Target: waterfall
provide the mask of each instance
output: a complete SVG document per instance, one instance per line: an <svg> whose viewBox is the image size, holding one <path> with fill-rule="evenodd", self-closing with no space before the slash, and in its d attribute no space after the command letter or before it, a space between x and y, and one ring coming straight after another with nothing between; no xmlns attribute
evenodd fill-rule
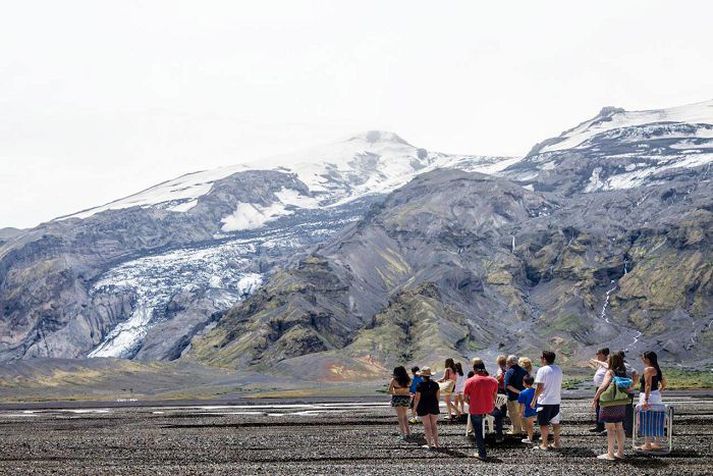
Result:
<svg viewBox="0 0 713 476"><path fill-rule="evenodd" d="M600 314L600 319L603 319L606 323L611 324L610 319L606 315L606 310L609 304L610 297L611 293L615 291L617 287L617 285L614 280L611 280L610 284L615 284L612 288L606 291L605 301L604 302Z"/></svg>

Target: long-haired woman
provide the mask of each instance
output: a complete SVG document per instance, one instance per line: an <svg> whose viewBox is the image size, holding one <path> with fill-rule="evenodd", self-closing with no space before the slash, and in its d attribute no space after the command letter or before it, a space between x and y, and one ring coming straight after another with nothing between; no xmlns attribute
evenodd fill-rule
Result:
<svg viewBox="0 0 713 476"><path fill-rule="evenodd" d="M608 452L597 457L598 458L613 461L624 458L625 434L623 425L626 414L626 408L628 404L628 399L620 405L606 406L600 406L598 415L599 421L604 424L607 432L608 444ZM607 364L608 366L604 379L597 391L592 402L592 408L599 406L599 400L602 394L612 385L617 385L615 377L627 378L627 372L624 363L623 356L619 353L614 353L609 355Z"/></svg>
<svg viewBox="0 0 713 476"><path fill-rule="evenodd" d="M391 400L391 406L395 408L402 440L407 440L410 436L410 429L408 421L408 410L410 403L410 386L411 380L404 366L399 366L394 369L392 378L390 382L388 391L392 395Z"/></svg>
<svg viewBox="0 0 713 476"><path fill-rule="evenodd" d="M642 375L640 379L640 387L639 404L644 411L651 405L662 404L661 391L666 388L666 380L659 366L657 354L652 351L647 351L642 354L641 359L645 367ZM638 449L648 451L659 449L659 446L655 443L654 438L646 437L644 445Z"/></svg>
<svg viewBox="0 0 713 476"><path fill-rule="evenodd" d="M450 420L456 417L455 413L457 411L451 400L451 396L454 390L457 379L456 369L454 361L451 357L445 360L445 368L443 377L438 382L440 385L444 398L449 416Z"/></svg>
<svg viewBox="0 0 713 476"><path fill-rule="evenodd" d="M414 404L418 416L421 417L424 427L424 436L427 443L426 447L430 449L435 449L439 448L437 421L439 413L439 404L440 388L439 384L431 380L432 374L430 367L422 367L421 374L423 380L417 387L414 399Z"/></svg>
<svg viewBox="0 0 713 476"><path fill-rule="evenodd" d="M454 406L456 410L458 417L462 416L465 412L464 405L464 389L467 378L464 374L461 363L457 362L455 365L455 370L456 376Z"/></svg>

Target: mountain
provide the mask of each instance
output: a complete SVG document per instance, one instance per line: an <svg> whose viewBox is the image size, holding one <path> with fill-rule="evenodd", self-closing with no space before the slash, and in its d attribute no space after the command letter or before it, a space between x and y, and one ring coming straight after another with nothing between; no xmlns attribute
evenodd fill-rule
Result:
<svg viewBox="0 0 713 476"><path fill-rule="evenodd" d="M665 361L710 363L713 338L713 191L710 178L695 182L680 178L666 184L568 198L529 191L507 179L453 170L440 170L421 175L374 207L363 219L320 246L309 256L275 274L269 283L225 315L211 331L196 339L186 357L211 365L300 375L309 380L339 380L382 375L395 365L411 362L439 364L449 355L467 359L475 354L494 359L496 353L513 351L533 356L543 348L555 348L563 365L575 366L587 360L600 345L636 352L655 348Z"/></svg>
<svg viewBox="0 0 713 476"><path fill-rule="evenodd" d="M343 141L262 162L188 174L117 201L54 220L10 237L0 248L0 361L44 357L117 357L147 361L160 360L242 369L250 374L298 375L306 381L351 381L385 375L395 363L416 362L437 365L446 356L468 357L514 351L534 356L544 347L556 349L566 366L579 366L602 344L635 352L655 348L665 361L698 366L713 362L713 272L712 101L664 110L631 112L607 107L596 117L539 144L522 158L449 155L414 147L395 134L374 130Z"/></svg>
<svg viewBox="0 0 713 476"><path fill-rule="evenodd" d="M345 380L386 374L394 365L406 362L438 364L447 356L471 357L474 353L490 358L505 350L534 355L546 347L555 349L566 366L582 365L601 344L633 352L656 349L664 361L699 365L713 362L710 346L713 342L713 192L710 164L713 159L711 102L671 109L632 113L606 107L599 116L534 147L527 156L499 172L497 177L454 170L436 170L420 175L371 209L364 217L317 247L311 254L277 271L265 286L227 313L212 330L195 339L185 357L211 365L302 375L309 380Z"/></svg>
<svg viewBox="0 0 713 476"><path fill-rule="evenodd" d="M498 157L455 156L413 147L394 133L371 130L344 141L266 160L270 167L240 165L184 175L125 198L64 217L12 235L0 247L0 361L36 357L118 357L145 360L175 360L190 349L192 338L209 330L229 307L255 292L268 279L276 266L287 266L288 262L364 215L371 205L421 173L446 167L493 172L508 166L514 159Z"/></svg>
<svg viewBox="0 0 713 476"><path fill-rule="evenodd" d="M505 175L534 190L547 191L557 191L567 195L583 192L623 189L664 182L673 174L689 174L692 168L706 166L705 173L710 173L713 156L713 100L667 109L628 112L620 108L606 107L593 119L586 121L554 138L548 139L536 145L523 160L512 165L505 171Z"/></svg>

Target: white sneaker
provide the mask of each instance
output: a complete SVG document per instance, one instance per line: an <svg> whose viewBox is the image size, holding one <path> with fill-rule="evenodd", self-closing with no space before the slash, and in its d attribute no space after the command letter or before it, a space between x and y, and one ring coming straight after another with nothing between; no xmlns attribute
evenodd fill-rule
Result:
<svg viewBox="0 0 713 476"><path fill-rule="evenodd" d="M535 443L534 442L534 441L527 438L525 438L521 440L522 443L531 444Z"/></svg>

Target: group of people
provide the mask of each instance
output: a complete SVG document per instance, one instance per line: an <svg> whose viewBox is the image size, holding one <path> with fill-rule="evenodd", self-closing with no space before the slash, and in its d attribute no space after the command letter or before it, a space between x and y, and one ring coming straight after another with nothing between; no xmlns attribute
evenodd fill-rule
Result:
<svg viewBox="0 0 713 476"><path fill-rule="evenodd" d="M473 456L484 461L487 455L483 425L484 419L493 418L496 442L503 442L503 420L508 415L512 427L506 434L522 437L522 441L536 450L553 450L561 448L560 429L560 409L563 372L556 362L556 353L545 349L540 356L541 365L534 374L532 361L526 357L500 355L497 359L495 375L491 376L481 358L472 359L472 369L465 375L461 363L447 358L443 375L438 379L430 367L412 367L410 376L404 366L395 367L389 387L392 407L396 410L401 439L408 441L412 439L410 425L417 422L417 415L422 420L425 442L424 448L437 449L441 447L438 434L439 404L443 396L449 420L456 420L467 414L472 425L477 450ZM594 380L597 390L591 404L596 414L597 427L591 430L608 434L608 451L597 458L613 461L624 457L624 440L626 433L632 430L628 418L633 422L633 405L634 383L638 377L637 372L626 363L623 351L611 355L608 349L600 349L590 363L596 370ZM640 403L643 407L661 402L661 392L666 384L654 352L646 352L641 356L645 367L640 379ZM648 439L640 449L646 451L656 449L655 442ZM535 441L535 426L539 427L540 441ZM409 420L409 408L413 414Z"/></svg>
<svg viewBox="0 0 713 476"><path fill-rule="evenodd" d="M597 350L596 357L590 360L590 364L596 369L593 382L597 389L592 402L596 417L596 426L589 431L601 434L606 433L608 441L607 453L601 454L598 458L613 461L624 458L625 437L632 437L634 414L633 404L636 392L636 382L639 382L639 407L645 410L653 405L663 404L661 393L666 387L666 380L658 363L657 353L651 351L643 353L641 357L644 368L641 376L625 359L625 353L621 351L612 354L607 347ZM660 449L653 437L645 437L643 445L637 449L643 451L652 451Z"/></svg>

